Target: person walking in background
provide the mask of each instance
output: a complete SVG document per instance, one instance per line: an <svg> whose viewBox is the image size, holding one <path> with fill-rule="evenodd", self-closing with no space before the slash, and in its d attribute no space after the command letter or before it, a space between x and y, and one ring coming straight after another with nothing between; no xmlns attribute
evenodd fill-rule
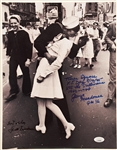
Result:
<svg viewBox="0 0 117 150"><path fill-rule="evenodd" d="M34 26L32 30L32 35L33 39L32 37L33 41L33 47L32 58L32 62L35 62L37 57L38 57L38 52L34 46L34 40L40 35L42 31L40 31L39 27L40 29L40 22L36 22L34 25Z"/></svg>
<svg viewBox="0 0 117 150"><path fill-rule="evenodd" d="M2 46L3 50L5 50L7 46L7 40L8 42L7 36L8 32L7 27L6 28L4 23L2 23ZM3 79L5 76L5 72L1 73L3 74Z"/></svg>
<svg viewBox="0 0 117 150"><path fill-rule="evenodd" d="M32 45L30 41L29 36L27 32L20 28L20 23L21 19L19 15L11 15L9 18L9 22L12 29L12 30L8 32L8 41L6 54L7 56L7 62L9 65L9 76L10 92L9 96L6 98L6 102L8 102L16 98L18 93L19 93L19 88L17 82L17 75L16 71L18 66L19 65L23 73L23 77L22 90L23 94L28 95L30 95L31 89L31 82L30 78L29 69L30 62L32 55Z"/></svg>
<svg viewBox="0 0 117 150"><path fill-rule="evenodd" d="M39 28L40 28L40 22L35 22L33 29L33 40L35 40L41 33L41 32Z"/></svg>
<svg viewBox="0 0 117 150"><path fill-rule="evenodd" d="M35 31L35 36L34 41L38 35L39 32L41 34L44 30L43 26L41 22L42 21L38 21L34 23L33 29L36 29L34 30L38 32L36 33ZM38 29L39 31L37 31Z"/></svg>
<svg viewBox="0 0 117 150"><path fill-rule="evenodd" d="M73 68L81 68L81 57L83 57L82 50L80 47L78 54L77 52L77 56L73 59L75 62L75 66L74 64Z"/></svg>
<svg viewBox="0 0 117 150"><path fill-rule="evenodd" d="M87 41L86 45L82 48L83 50L83 58L85 58L85 63L84 67L88 67L89 64L90 69L92 69L94 65L92 63L92 59L94 56L94 48L92 39L94 35L93 34L93 30L91 25L89 24L88 24L85 30L85 34L88 35L89 40Z"/></svg>
<svg viewBox="0 0 117 150"><path fill-rule="evenodd" d="M33 35L33 31L32 26L30 22L27 22L26 25L25 30L29 35L30 40L33 46L34 39Z"/></svg>
<svg viewBox="0 0 117 150"><path fill-rule="evenodd" d="M109 26L109 22L104 22L103 25L102 29L103 31L103 36L101 40L102 47L101 50L103 51L107 51L108 49L107 44L105 40L105 37Z"/></svg>
<svg viewBox="0 0 117 150"><path fill-rule="evenodd" d="M104 104L104 107L109 107L111 105L116 94L116 15L114 15L113 17L113 21L114 22L110 23L107 33L105 37L105 40L108 45L110 53L110 56L109 69L110 80L108 84L108 95L107 99Z"/></svg>
<svg viewBox="0 0 117 150"><path fill-rule="evenodd" d="M8 27L4 24L2 24L2 33L3 45L3 49L7 48L7 44L8 38L7 40L8 28L7 30Z"/></svg>
<svg viewBox="0 0 117 150"><path fill-rule="evenodd" d="M82 50L82 48L80 48L75 58L73 58L71 63L70 66L70 67L77 68L81 68L81 57L83 57ZM80 29L77 34L78 34L79 38L83 36L84 36L83 30L81 26L80 25ZM69 37L70 40L73 41L75 40L75 37Z"/></svg>
<svg viewBox="0 0 117 150"><path fill-rule="evenodd" d="M100 34L99 36L98 24L99 26L98 22L94 22L93 25L93 35L92 40L93 38L94 52L94 57L92 59L93 62L97 61L97 56L99 52L101 49L101 44L99 40L99 38Z"/></svg>

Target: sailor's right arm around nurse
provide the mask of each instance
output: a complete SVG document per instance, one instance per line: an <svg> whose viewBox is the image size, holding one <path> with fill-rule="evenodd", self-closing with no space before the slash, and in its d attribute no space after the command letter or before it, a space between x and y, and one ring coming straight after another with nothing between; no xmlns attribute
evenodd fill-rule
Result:
<svg viewBox="0 0 117 150"><path fill-rule="evenodd" d="M76 34L74 42L74 44L78 45L80 48L85 45L88 40L89 40L89 36L87 32L84 32L84 34L81 34L79 30Z"/></svg>
<svg viewBox="0 0 117 150"><path fill-rule="evenodd" d="M81 37L81 35L78 31L75 36L75 38L73 42L73 43L77 45L80 37Z"/></svg>

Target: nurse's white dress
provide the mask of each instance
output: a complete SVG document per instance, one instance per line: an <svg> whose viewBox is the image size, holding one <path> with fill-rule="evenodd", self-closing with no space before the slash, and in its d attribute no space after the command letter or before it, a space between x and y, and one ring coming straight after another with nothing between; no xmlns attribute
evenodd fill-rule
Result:
<svg viewBox="0 0 117 150"><path fill-rule="evenodd" d="M83 58L93 58L94 56L94 48L92 39L89 35L88 37L89 39L86 44L83 48ZM93 29L91 28L87 28L86 33L87 31L88 36L89 34L93 35Z"/></svg>
<svg viewBox="0 0 117 150"><path fill-rule="evenodd" d="M62 99L63 97L63 92L62 90L60 81L58 73L58 69L61 67L64 60L68 55L72 46L73 42L72 42L65 38L62 38L64 39L58 41L54 43L53 44L51 47L47 48L49 54L57 57L56 59L51 65L49 64L47 59L46 58L42 58L38 67L37 70L36 74L34 78L33 89L32 87L31 97L34 98L36 97L50 99ZM37 77L38 79L39 75L46 77L43 82L39 83L37 81Z"/></svg>

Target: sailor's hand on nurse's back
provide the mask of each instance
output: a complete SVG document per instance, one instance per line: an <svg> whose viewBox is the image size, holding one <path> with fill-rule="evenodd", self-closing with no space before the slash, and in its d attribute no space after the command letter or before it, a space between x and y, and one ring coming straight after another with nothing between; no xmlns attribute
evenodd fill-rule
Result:
<svg viewBox="0 0 117 150"><path fill-rule="evenodd" d="M44 55L48 61L49 63L50 64L51 64L55 61L56 57L57 56L53 56L51 55L47 52L45 53L44 54Z"/></svg>
<svg viewBox="0 0 117 150"><path fill-rule="evenodd" d="M80 48L84 46L87 42L89 39L87 35L85 36L83 36L79 38L78 45Z"/></svg>

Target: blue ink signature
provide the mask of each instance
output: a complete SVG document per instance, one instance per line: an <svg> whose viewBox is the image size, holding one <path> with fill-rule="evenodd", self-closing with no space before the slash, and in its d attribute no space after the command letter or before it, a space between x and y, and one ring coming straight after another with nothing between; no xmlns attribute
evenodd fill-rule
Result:
<svg viewBox="0 0 117 150"><path fill-rule="evenodd" d="M87 101L87 105L94 104L99 104L100 102L100 100L98 99L94 100Z"/></svg>
<svg viewBox="0 0 117 150"><path fill-rule="evenodd" d="M74 93L75 94L72 94L71 102L72 101L73 103L76 98L80 98L80 101L85 101L95 99L99 98L97 99L104 97L101 95L92 95L88 97L85 97L85 94L78 95Z"/></svg>
<svg viewBox="0 0 117 150"><path fill-rule="evenodd" d="M73 92L77 93L79 91L90 91L91 89L91 87L101 85L106 83L103 81L102 82L103 78L98 78L98 77L94 75L90 76L86 76L82 74L79 79L77 78L72 77L70 76L71 77L66 77L65 79L67 83L67 85L66 89L68 92L69 93L73 93Z"/></svg>
<svg viewBox="0 0 117 150"><path fill-rule="evenodd" d="M100 103L99 99L103 97L101 94L97 95L92 95L88 97L85 96L85 94L77 94L78 92L82 92L89 91L93 88L92 87L105 84L104 80L103 82L103 77L100 78L94 75L89 76L85 76L83 73L79 78L73 77L72 76L68 77L65 78L66 82L66 90L69 91L67 92L72 94L71 96L71 100L73 103L75 99L80 98L80 101L86 101L87 103L87 105L96 103Z"/></svg>
<svg viewBox="0 0 117 150"><path fill-rule="evenodd" d="M90 100L98 98L98 99L104 97L101 95L92 95L88 97L83 97L86 95L82 94L80 98L82 102L83 101Z"/></svg>

